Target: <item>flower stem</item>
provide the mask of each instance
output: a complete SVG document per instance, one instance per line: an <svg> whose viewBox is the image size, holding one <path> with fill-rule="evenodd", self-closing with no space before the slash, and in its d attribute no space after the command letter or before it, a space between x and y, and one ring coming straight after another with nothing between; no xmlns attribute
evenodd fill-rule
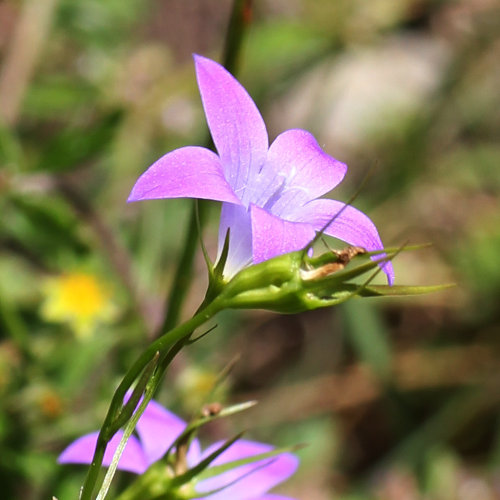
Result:
<svg viewBox="0 0 500 500"><path fill-rule="evenodd" d="M252 0L234 0L232 12L226 36L223 60L223 66L234 75L236 71L239 54L240 54L243 40L245 33L251 23L252 13Z"/></svg>
<svg viewBox="0 0 500 500"><path fill-rule="evenodd" d="M219 295L189 320L168 332L153 342L149 346L136 361L129 370L116 390L111 402L97 441L95 452L81 492L80 500L91 500L107 445L118 429L127 423L121 416L124 398L126 393L148 365L155 357L159 355L158 370L152 377L154 388L158 385L163 374L171 360L192 332L211 318L225 306L226 299L223 295Z"/></svg>

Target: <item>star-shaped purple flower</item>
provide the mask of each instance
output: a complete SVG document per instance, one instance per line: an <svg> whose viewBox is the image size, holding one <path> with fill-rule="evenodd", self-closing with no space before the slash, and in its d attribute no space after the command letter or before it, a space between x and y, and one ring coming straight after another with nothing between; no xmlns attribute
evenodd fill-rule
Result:
<svg viewBox="0 0 500 500"><path fill-rule="evenodd" d="M340 183L347 171L347 166L324 152L311 134L305 130L293 129L281 133L269 147L267 131L262 117L251 97L233 76L219 64L202 56L194 55L196 76L208 124L218 155L205 148L194 146L182 147L166 154L146 170L137 181L129 197L129 201L165 198L188 197L223 201L219 234L219 255L230 228L230 246L224 273L227 279L249 264L258 263L279 255L304 248L324 226L338 214L325 231L329 235L369 251L380 250L383 246L375 225L366 215L351 206L329 199L318 199ZM391 285L395 274L390 261L381 265Z"/></svg>
<svg viewBox="0 0 500 500"><path fill-rule="evenodd" d="M221 489L214 494L204 497L210 500L294 500L287 497L266 493L271 489L291 476L298 466L298 458L290 453L283 453L273 457L240 466L210 478L201 480L194 485L197 493L203 494ZM131 435L118 464L119 469L142 475L154 463L162 458L187 425L184 421L154 401L150 401L135 427L139 438ZM76 440L65 449L58 458L59 463L73 463L90 464L92 459L99 432L93 432ZM211 463L210 467L269 452L274 448L270 445L246 440L238 440L223 452ZM224 442L217 442L202 451L198 440L194 439L191 443L187 455L187 466L193 467L221 447ZM123 434L120 430L108 444L103 461L103 466L109 466Z"/></svg>

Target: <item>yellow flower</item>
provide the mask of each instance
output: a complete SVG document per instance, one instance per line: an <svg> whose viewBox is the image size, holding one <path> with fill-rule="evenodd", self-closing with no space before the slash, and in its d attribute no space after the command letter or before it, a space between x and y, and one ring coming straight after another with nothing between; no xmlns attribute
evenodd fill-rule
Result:
<svg viewBox="0 0 500 500"><path fill-rule="evenodd" d="M45 299L41 307L41 315L45 320L54 322L67 323L79 338L89 337L94 331L98 324L111 322L115 316L115 309L109 289L94 275L82 272L70 272L48 280L43 287Z"/></svg>

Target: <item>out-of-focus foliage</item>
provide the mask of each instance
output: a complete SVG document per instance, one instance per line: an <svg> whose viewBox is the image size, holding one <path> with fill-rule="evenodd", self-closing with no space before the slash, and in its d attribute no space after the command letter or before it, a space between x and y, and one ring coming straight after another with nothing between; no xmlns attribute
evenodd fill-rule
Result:
<svg viewBox="0 0 500 500"><path fill-rule="evenodd" d="M454 290L415 299L350 301L345 306L292 317L255 312L221 314L215 331L177 357L158 399L186 418L204 402L260 399L260 405L243 415L207 430L216 438L251 425L251 437L279 445L306 441L300 471L288 487L295 497L309 500L498 499L500 474L500 261L500 10L495 0L379 0L368 2L361 0L254 0L252 25L239 61L239 78L261 107L272 136L284 129L302 127L311 130L328 152L350 165L348 177L334 198L347 200L370 169L374 170L354 204L372 216L386 244L432 242L432 248L398 256L395 265L398 284L458 283ZM100 426L114 386L163 321L165 299L186 225L189 202L178 200L126 205L125 200L136 177L159 155L183 144L203 143L206 133L189 53L220 57L231 1L117 0L39 0L35 2L7 0L0 4L0 479L4 498L76 498L86 470L81 467L59 467L55 457L71 439ZM107 295L85 335L70 321L46 313L47 285L71 274L104 287ZM206 281L201 256L184 317L193 312L203 297ZM212 395L211 387L220 371L240 353L225 386ZM216 211L203 239L214 256L217 223Z"/></svg>

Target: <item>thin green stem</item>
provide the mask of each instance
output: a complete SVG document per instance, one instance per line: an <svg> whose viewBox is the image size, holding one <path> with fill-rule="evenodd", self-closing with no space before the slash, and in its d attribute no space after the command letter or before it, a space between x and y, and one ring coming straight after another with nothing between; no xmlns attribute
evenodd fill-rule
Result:
<svg viewBox="0 0 500 500"><path fill-rule="evenodd" d="M211 318L225 306L225 297L221 294L189 320L168 332L150 345L135 362L125 376L115 392L96 444L96 449L83 486L80 500L91 500L93 491L95 487L107 444L120 427L127 423L120 417L125 395L127 391L151 361L159 354L159 366L152 378L154 388L158 385L163 374L172 358L184 344L183 340L188 338L195 329L202 325Z"/></svg>
<svg viewBox="0 0 500 500"><path fill-rule="evenodd" d="M180 259L169 295L167 299L165 320L159 330L159 334L173 328L179 321L180 313L192 279L193 264L198 242L198 234L202 231L208 220L209 202L202 200L194 200L191 210L189 223ZM223 60L224 67L234 74L245 33L251 21L252 0L234 0L233 7L225 41ZM213 149L213 142L209 136L206 141L206 147Z"/></svg>
<svg viewBox="0 0 500 500"><path fill-rule="evenodd" d="M238 60L240 54L243 41L246 32L251 22L252 14L252 0L234 0L233 7L225 41L223 60L224 67L233 74L236 72Z"/></svg>
<svg viewBox="0 0 500 500"><path fill-rule="evenodd" d="M101 487L98 493L96 500L104 500L106 496L118 466L118 463L127 443L144 411L154 395L162 379L164 374L170 363L175 356L189 340L190 334L188 334L177 341L167 352L164 356L161 364L156 370L152 371L146 367L141 377L147 385L142 400L132 416L128 416L128 422L124 429L123 435L113 457L112 462L106 474ZM149 364L156 366L158 362L158 351L156 358Z"/></svg>
<svg viewBox="0 0 500 500"><path fill-rule="evenodd" d="M104 500L111 485L111 482L117 469L119 461L127 443L134 430L138 420L144 411L149 401L148 399L144 398L136 412L129 421L124 430L123 435L118 446L110 466L106 474L100 490L95 500Z"/></svg>

